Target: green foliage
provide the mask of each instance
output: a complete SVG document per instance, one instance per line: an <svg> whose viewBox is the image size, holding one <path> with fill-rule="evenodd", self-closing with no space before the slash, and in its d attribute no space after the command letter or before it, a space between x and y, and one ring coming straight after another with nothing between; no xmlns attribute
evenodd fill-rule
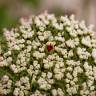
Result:
<svg viewBox="0 0 96 96"><path fill-rule="evenodd" d="M9 27L14 26L17 22L17 18L15 18L9 15L8 12L7 8L3 6L1 7L0 8L0 29L5 27Z"/></svg>
<svg viewBox="0 0 96 96"><path fill-rule="evenodd" d="M21 0L24 2L27 4L28 4L35 8L38 8L39 4L42 0Z"/></svg>

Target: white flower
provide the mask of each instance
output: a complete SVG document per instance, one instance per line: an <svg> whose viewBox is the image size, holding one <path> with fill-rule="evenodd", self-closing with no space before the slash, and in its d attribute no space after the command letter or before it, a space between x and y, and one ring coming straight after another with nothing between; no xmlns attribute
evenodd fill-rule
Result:
<svg viewBox="0 0 96 96"><path fill-rule="evenodd" d="M66 42L67 46L73 48L75 47L74 41L70 39L67 41Z"/></svg>
<svg viewBox="0 0 96 96"><path fill-rule="evenodd" d="M68 67L65 69L71 72L73 70L71 66L69 67Z"/></svg>
<svg viewBox="0 0 96 96"><path fill-rule="evenodd" d="M0 57L0 64L2 62L4 58L1 56Z"/></svg>
<svg viewBox="0 0 96 96"><path fill-rule="evenodd" d="M3 76L2 80L5 82L9 80L9 78L6 74L5 76Z"/></svg>
<svg viewBox="0 0 96 96"><path fill-rule="evenodd" d="M68 53L68 57L72 57L74 55L72 50L71 49Z"/></svg>
<svg viewBox="0 0 96 96"><path fill-rule="evenodd" d="M60 36L55 36L55 39L59 41L64 42L65 40L66 39Z"/></svg>
<svg viewBox="0 0 96 96"><path fill-rule="evenodd" d="M20 47L18 45L14 45L14 49L16 50L20 50Z"/></svg>
<svg viewBox="0 0 96 96"><path fill-rule="evenodd" d="M47 69L51 68L49 67L51 66L47 63L48 64L44 64L44 68Z"/></svg>
<svg viewBox="0 0 96 96"><path fill-rule="evenodd" d="M36 89L35 93L34 93L31 95L29 96L43 96L38 89L37 91ZM44 96L45 96L45 95L44 94Z"/></svg>
<svg viewBox="0 0 96 96"><path fill-rule="evenodd" d="M81 29L85 29L86 28L85 23L86 22L82 20L79 25Z"/></svg>
<svg viewBox="0 0 96 96"><path fill-rule="evenodd" d="M94 86L90 86L90 90L94 90L96 88Z"/></svg>
<svg viewBox="0 0 96 96"><path fill-rule="evenodd" d="M77 89L74 87L71 88L73 94L76 94L77 93Z"/></svg>
<svg viewBox="0 0 96 96"><path fill-rule="evenodd" d="M95 60L96 56L96 49L92 49L92 56Z"/></svg>
<svg viewBox="0 0 96 96"><path fill-rule="evenodd" d="M57 91L59 96L64 96L64 93L61 88L57 88L59 89Z"/></svg>
<svg viewBox="0 0 96 96"><path fill-rule="evenodd" d="M24 96L24 92L22 91L20 91L19 94L20 96Z"/></svg>
<svg viewBox="0 0 96 96"><path fill-rule="evenodd" d="M56 89L52 89L52 94L53 96L57 96L57 94L58 94Z"/></svg>
<svg viewBox="0 0 96 96"><path fill-rule="evenodd" d="M15 73L19 72L18 71L17 66L16 68L16 64L15 66L14 64L10 66L11 70Z"/></svg>
<svg viewBox="0 0 96 96"><path fill-rule="evenodd" d="M12 80L10 80L10 78L6 75L4 75L0 80L0 94L2 94L6 95L10 93L11 92L12 84Z"/></svg>
<svg viewBox="0 0 96 96"><path fill-rule="evenodd" d="M58 74L55 74L55 78L58 80L61 80L63 77L64 76L63 73L59 72Z"/></svg>
<svg viewBox="0 0 96 96"><path fill-rule="evenodd" d="M69 73L66 74L66 75L68 79L72 79L72 75Z"/></svg>
<svg viewBox="0 0 96 96"><path fill-rule="evenodd" d="M63 30L63 24L59 24L56 22L57 23L53 23L53 25L56 29L61 30Z"/></svg>
<svg viewBox="0 0 96 96"><path fill-rule="evenodd" d="M77 38L73 39L70 39L66 41L67 46L72 48L76 48L74 47L77 46L79 43L79 39Z"/></svg>
<svg viewBox="0 0 96 96"><path fill-rule="evenodd" d="M91 40L89 36L85 36L87 37L83 37L81 41L83 45L84 44L86 46L91 47Z"/></svg>
<svg viewBox="0 0 96 96"><path fill-rule="evenodd" d="M48 72L47 77L50 79L52 77L52 73L50 72Z"/></svg>
<svg viewBox="0 0 96 96"><path fill-rule="evenodd" d="M37 26L41 26L39 27L44 26L46 25L39 19L41 18L35 17L34 21L36 25Z"/></svg>
<svg viewBox="0 0 96 96"><path fill-rule="evenodd" d="M68 33L73 37L77 37L77 31L76 30L72 30Z"/></svg>
<svg viewBox="0 0 96 96"><path fill-rule="evenodd" d="M40 53L39 51L35 51L33 54L33 56L37 58L37 59L42 58L45 56L45 53Z"/></svg>
<svg viewBox="0 0 96 96"><path fill-rule="evenodd" d="M19 88L15 88L13 94L14 96L18 96L20 91L20 89Z"/></svg>
<svg viewBox="0 0 96 96"><path fill-rule="evenodd" d="M38 81L37 81L41 89L46 90L50 89L51 87L50 83L49 85L48 83L45 79L40 77Z"/></svg>
<svg viewBox="0 0 96 96"><path fill-rule="evenodd" d="M25 26L30 26L28 25L32 24L32 17L30 16L31 17L25 16L27 17L23 17L20 19L20 23Z"/></svg>
<svg viewBox="0 0 96 96"><path fill-rule="evenodd" d="M77 49L77 53L81 60L82 59L88 59L89 56L90 58L90 53L85 50L87 49L78 47Z"/></svg>
<svg viewBox="0 0 96 96"><path fill-rule="evenodd" d="M77 32L79 35L83 35L84 32L82 30L78 29L77 28Z"/></svg>
<svg viewBox="0 0 96 96"><path fill-rule="evenodd" d="M65 79L66 83L70 83L70 79Z"/></svg>
<svg viewBox="0 0 96 96"><path fill-rule="evenodd" d="M12 57L9 57L5 60L9 63L13 62L12 61Z"/></svg>

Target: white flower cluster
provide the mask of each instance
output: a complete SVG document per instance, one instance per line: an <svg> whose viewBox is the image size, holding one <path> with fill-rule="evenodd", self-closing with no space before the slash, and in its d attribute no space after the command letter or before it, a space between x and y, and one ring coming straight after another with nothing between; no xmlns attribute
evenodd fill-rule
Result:
<svg viewBox="0 0 96 96"><path fill-rule="evenodd" d="M86 27L85 23L84 21L80 22L74 19L74 15L70 16L71 17L63 16L57 17L53 14L44 13L37 16L33 16L21 18L20 21L21 24L16 28L12 28L11 30L5 29L4 30L4 34L6 41L6 50L5 50L0 41L0 91L0 95L9 96L63 96L96 96L96 38L94 38L94 33L92 29L92 26Z"/></svg>
<svg viewBox="0 0 96 96"><path fill-rule="evenodd" d="M19 81L16 81L15 86L16 86L13 93L15 96L21 95L20 96L28 95L29 93L30 87L29 78L27 77L21 77Z"/></svg>
<svg viewBox="0 0 96 96"><path fill-rule="evenodd" d="M86 51L86 48L82 48L78 47L77 49L77 53L80 59L88 59L89 58L91 54L90 53Z"/></svg>
<svg viewBox="0 0 96 96"><path fill-rule="evenodd" d="M70 39L67 41L66 42L67 46L73 48L74 48L79 44L79 40L80 39L76 38L72 40Z"/></svg>
<svg viewBox="0 0 96 96"><path fill-rule="evenodd" d="M0 80L0 94L4 94L5 95L9 94L12 90L12 79L11 81L7 75L4 75Z"/></svg>
<svg viewBox="0 0 96 96"><path fill-rule="evenodd" d="M68 66L66 70L68 71L66 75L66 77L65 81L67 84L66 83L67 91L69 94L70 95L75 94L79 94L77 93L79 86L77 83L79 78L78 79L78 74L79 74L83 73L83 69L79 66L81 65L80 61L68 60L66 62L67 66ZM74 66L75 66L75 67L74 68Z"/></svg>

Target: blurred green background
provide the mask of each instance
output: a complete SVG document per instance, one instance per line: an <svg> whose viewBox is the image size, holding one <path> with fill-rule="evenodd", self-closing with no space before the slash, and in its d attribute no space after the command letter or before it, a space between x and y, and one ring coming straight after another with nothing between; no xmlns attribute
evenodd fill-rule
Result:
<svg viewBox="0 0 96 96"><path fill-rule="evenodd" d="M18 8L20 8L22 12L22 10L19 6L20 6L18 3L19 3L18 0L17 1L13 0L14 1L10 0L6 1L8 2L1 0L0 1L1 5L0 3L0 29L6 27L16 26L14 25L17 24L20 17L22 17L24 15L30 15L26 13L26 10L25 13L22 14L22 15L18 13L20 12L16 12L16 8L17 10L18 11ZM31 8L31 6L36 9L37 9L37 8L39 4L38 0L21 0L20 2L22 5L23 3L25 7L28 6L30 6ZM16 15L15 16L12 14L16 13ZM10 10L10 8L13 8L13 10ZM11 12L9 11L13 11L13 13ZM29 10L31 11L30 8ZM17 2L17 5L16 4Z"/></svg>

